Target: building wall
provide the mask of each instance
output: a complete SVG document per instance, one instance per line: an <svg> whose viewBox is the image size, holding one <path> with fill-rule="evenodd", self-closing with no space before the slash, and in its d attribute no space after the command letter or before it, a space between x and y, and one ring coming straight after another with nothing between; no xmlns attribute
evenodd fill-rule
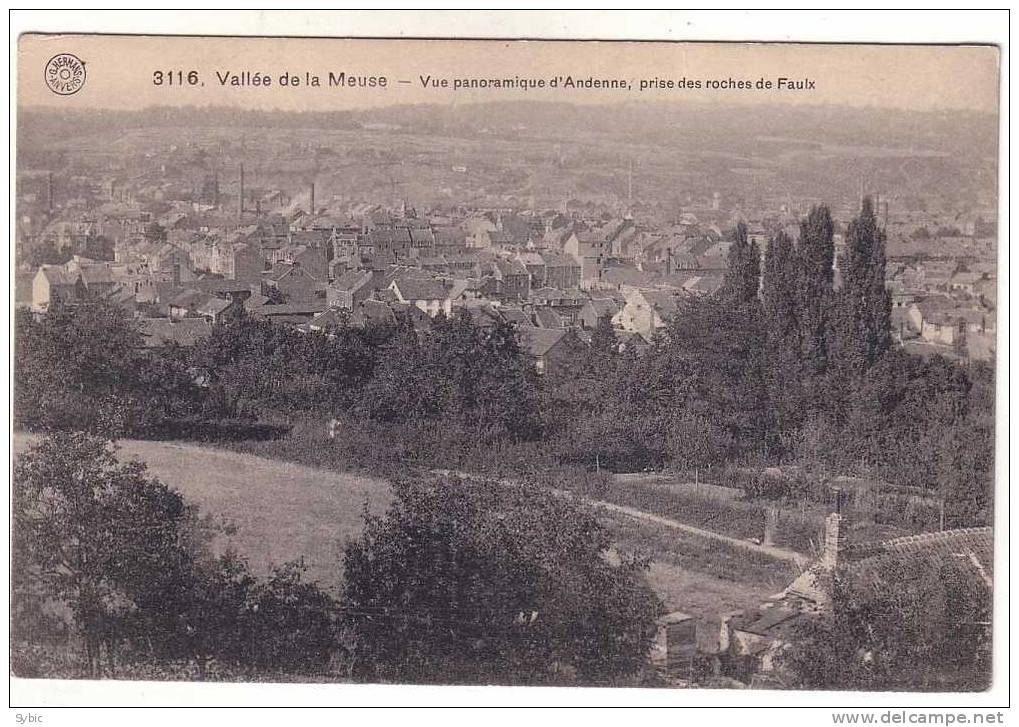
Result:
<svg viewBox="0 0 1019 727"><path fill-rule="evenodd" d="M224 277L244 282L261 282L264 264L260 254L249 247L239 250L234 250L231 256L230 275L223 271Z"/></svg>
<svg viewBox="0 0 1019 727"><path fill-rule="evenodd" d="M50 285L48 280L40 269L33 278L32 289L32 309L39 311L46 310L50 301Z"/></svg>
<svg viewBox="0 0 1019 727"><path fill-rule="evenodd" d="M621 326L624 330L639 333L649 340L656 329L655 322L656 315L649 303L638 291L627 295L625 305L618 315L613 318L613 323Z"/></svg>

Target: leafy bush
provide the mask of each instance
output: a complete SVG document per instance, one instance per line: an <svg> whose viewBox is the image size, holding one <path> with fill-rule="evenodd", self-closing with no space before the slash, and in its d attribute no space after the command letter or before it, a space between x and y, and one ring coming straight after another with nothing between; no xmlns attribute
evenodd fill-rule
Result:
<svg viewBox="0 0 1019 727"><path fill-rule="evenodd" d="M452 477L436 477L396 482L396 500L384 518L368 517L362 538L348 545L345 558L344 607L352 641L352 666L355 677L370 681L536 684L574 680L595 683L637 677L644 668L662 605L643 577L647 562L626 559L614 565L606 556L612 540L593 515L566 497L551 494L546 488Z"/></svg>

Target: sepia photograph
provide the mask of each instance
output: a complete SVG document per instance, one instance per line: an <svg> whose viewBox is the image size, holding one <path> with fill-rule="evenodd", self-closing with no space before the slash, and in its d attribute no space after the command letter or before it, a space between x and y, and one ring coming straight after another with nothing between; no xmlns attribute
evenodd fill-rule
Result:
<svg viewBox="0 0 1019 727"><path fill-rule="evenodd" d="M1009 676L997 670L996 561L1007 570L1007 554L995 548L996 438L999 314L999 135L1001 47L991 44L765 42L75 33L61 25L16 36L12 97L11 286L10 675L13 684L114 683L592 687L699 693L860 693L939 694L983 693Z"/></svg>

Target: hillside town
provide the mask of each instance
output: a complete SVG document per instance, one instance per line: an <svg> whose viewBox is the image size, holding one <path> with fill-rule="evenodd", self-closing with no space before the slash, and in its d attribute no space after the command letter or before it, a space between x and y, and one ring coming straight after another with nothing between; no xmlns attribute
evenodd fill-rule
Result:
<svg viewBox="0 0 1019 727"><path fill-rule="evenodd" d="M744 221L763 255L769 240L780 230L797 239L801 203L752 210L729 208L715 191L669 220L633 212L633 201L547 209L451 206L422 208L316 197L315 183L284 190L246 183L243 163L226 179L167 166L183 152L174 145L138 179L100 175L67 178L41 169L19 188L17 305L42 313L57 299L67 303L85 294L106 297L140 320L153 347L172 341L189 346L235 309L307 331L393 319L400 311L411 312L422 325L437 314L469 309L477 321L502 319L513 322L540 370L554 362L556 348L566 336L588 337L600 318L608 316L623 348L646 346L686 297L710 295L720 287L736 222ZM893 299L893 335L908 351L974 360L994 358L996 287L993 210L975 209L965 213L901 212L877 199L890 253L886 282ZM836 284L845 220L836 220ZM204 158L211 152L195 146L187 154Z"/></svg>

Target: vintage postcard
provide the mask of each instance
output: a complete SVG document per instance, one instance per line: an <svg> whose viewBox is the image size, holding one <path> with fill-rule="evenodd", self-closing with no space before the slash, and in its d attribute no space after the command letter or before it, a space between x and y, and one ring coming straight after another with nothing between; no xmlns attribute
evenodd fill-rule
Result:
<svg viewBox="0 0 1019 727"><path fill-rule="evenodd" d="M17 41L11 636L10 673L16 679L624 687L628 688L980 693L1001 676L992 670L997 316L999 50L996 46L243 37L24 33Z"/></svg>

